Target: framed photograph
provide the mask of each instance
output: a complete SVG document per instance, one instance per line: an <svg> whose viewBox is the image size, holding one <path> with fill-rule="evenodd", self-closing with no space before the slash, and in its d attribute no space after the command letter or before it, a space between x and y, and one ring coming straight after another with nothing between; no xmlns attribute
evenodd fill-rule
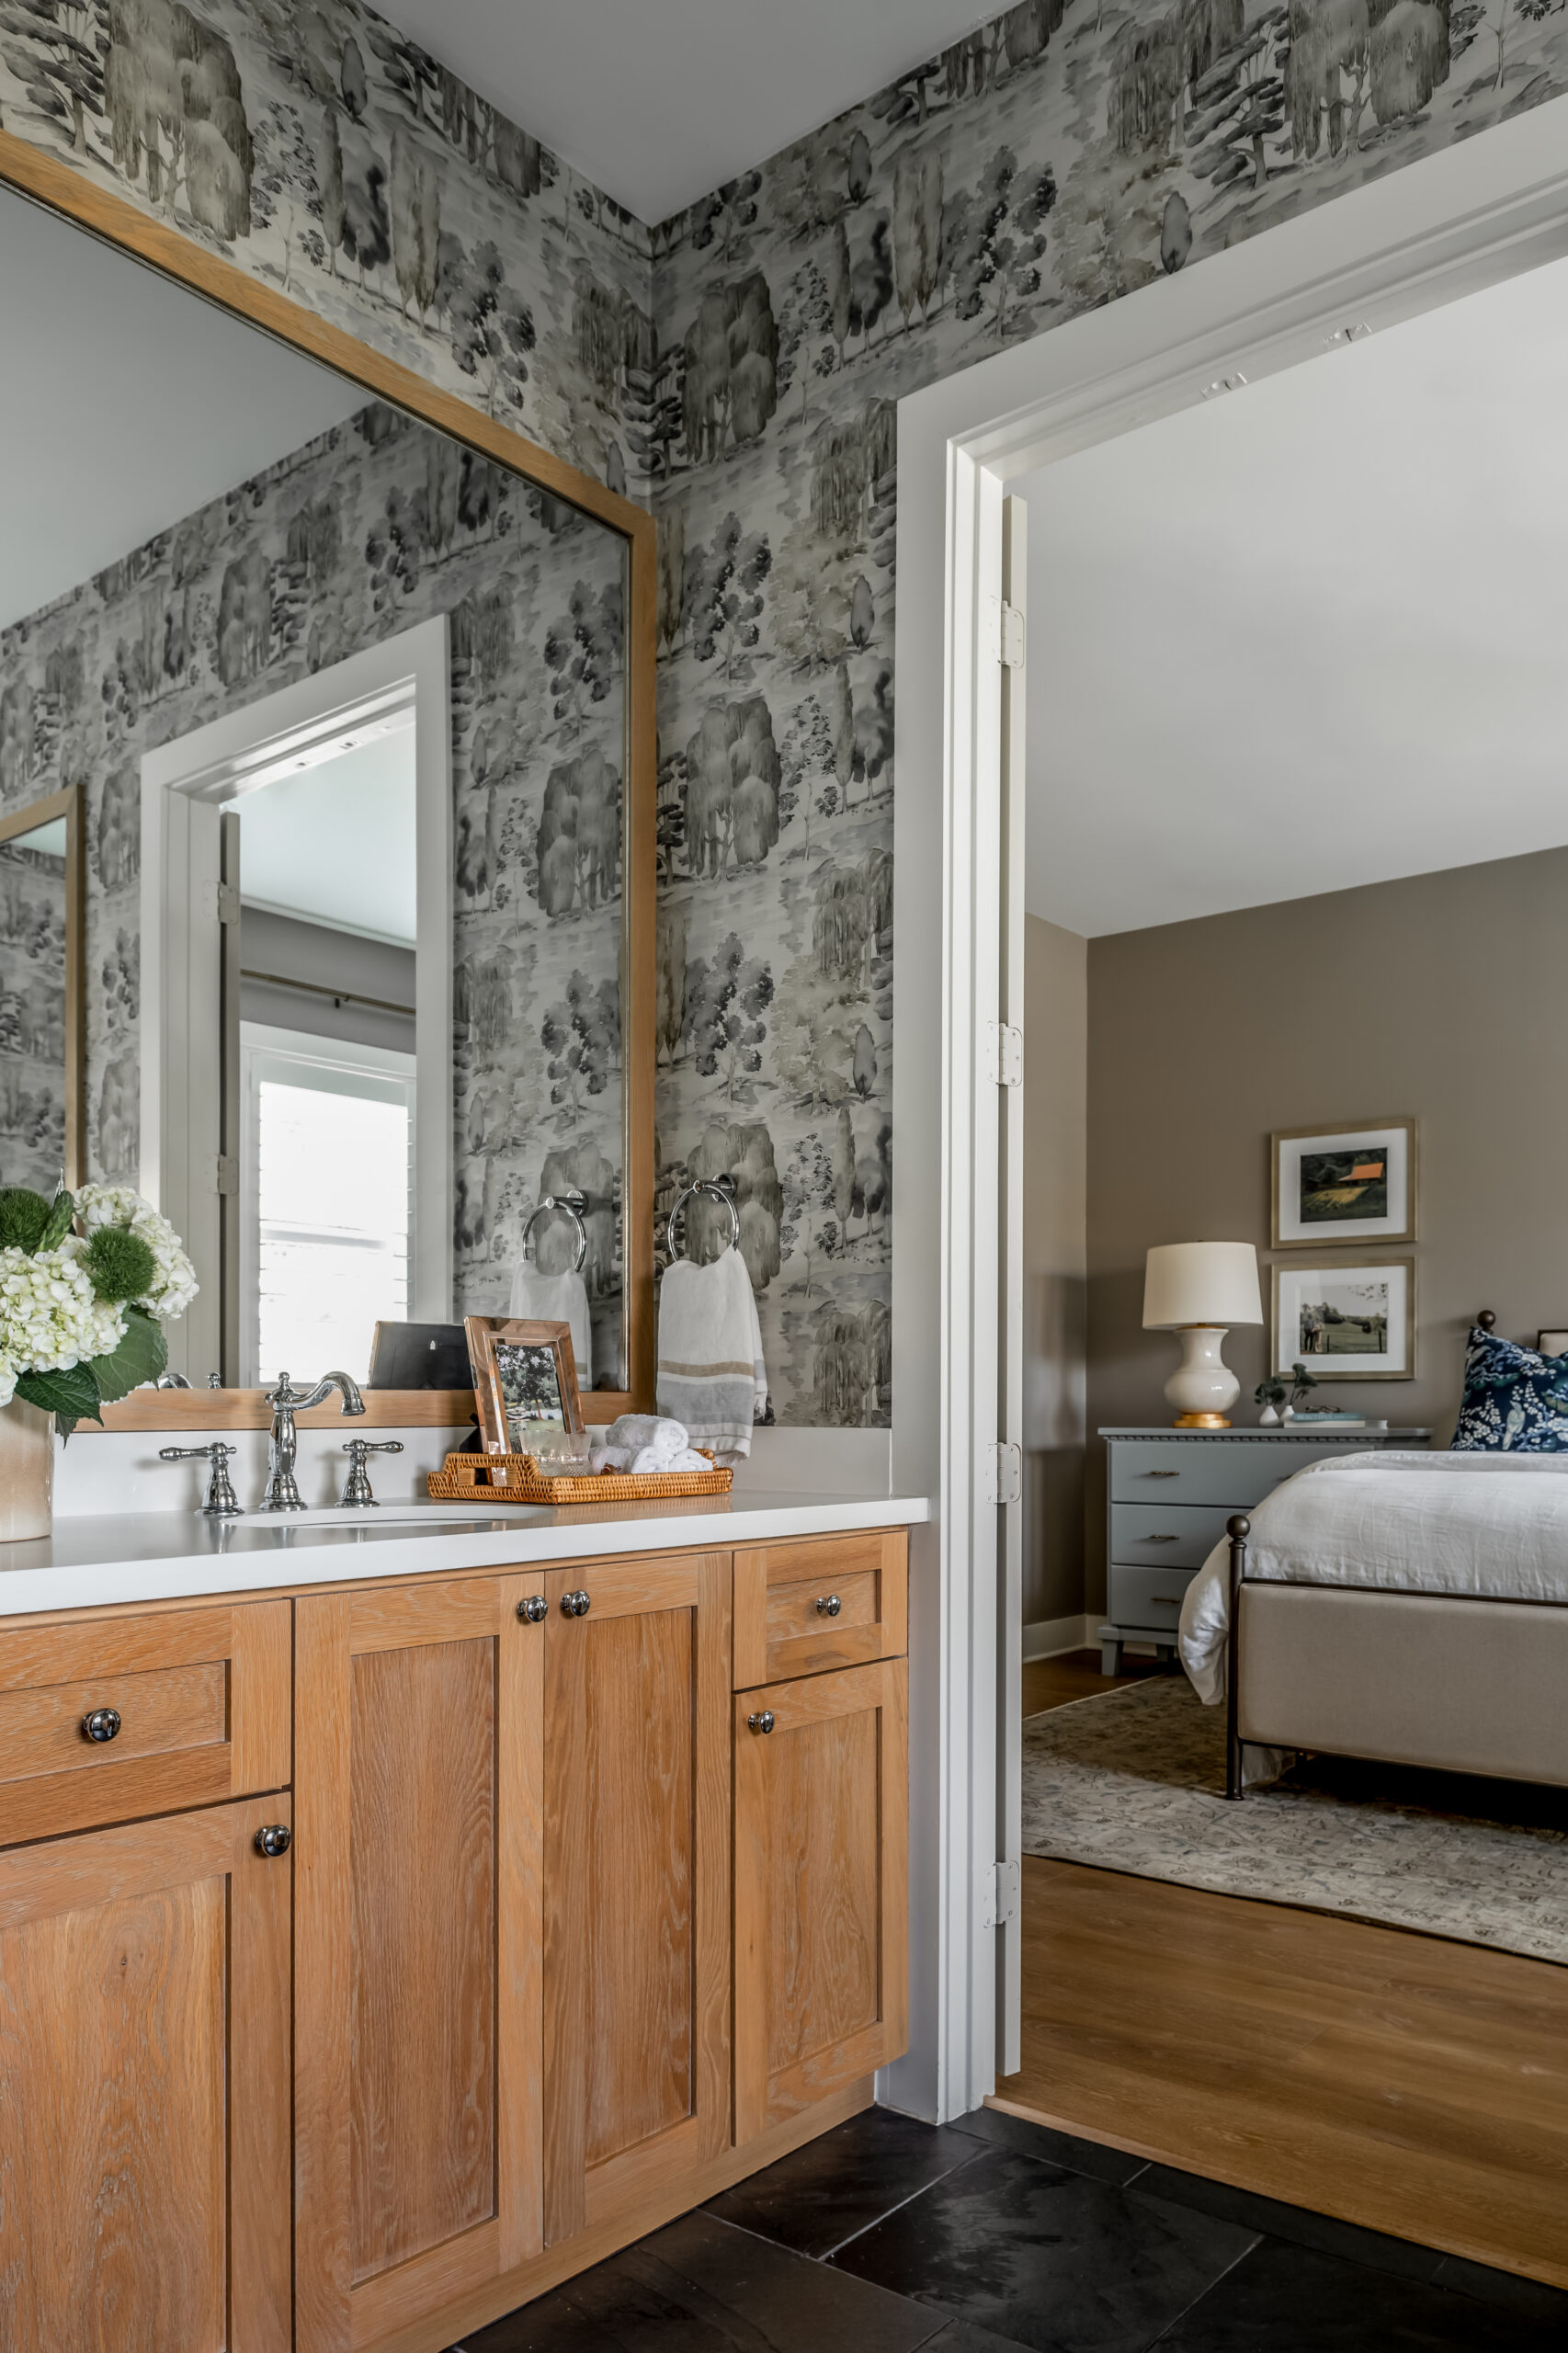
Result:
<svg viewBox="0 0 1568 2353"><path fill-rule="evenodd" d="M581 1438L583 1426L569 1323L496 1317L467 1317L464 1325L482 1439L487 1452L538 1453L546 1433L555 1429Z"/></svg>
<svg viewBox="0 0 1568 2353"><path fill-rule="evenodd" d="M1416 1233L1416 1122L1411 1118L1334 1131L1319 1129L1276 1131L1271 1139L1272 1187L1271 1238L1273 1247L1415 1241Z"/></svg>
<svg viewBox="0 0 1568 2353"><path fill-rule="evenodd" d="M1380 1262L1331 1265L1278 1264L1274 1267L1274 1340L1271 1365L1283 1373L1300 1360L1317 1380L1403 1380L1415 1377L1415 1260L1403 1258Z"/></svg>

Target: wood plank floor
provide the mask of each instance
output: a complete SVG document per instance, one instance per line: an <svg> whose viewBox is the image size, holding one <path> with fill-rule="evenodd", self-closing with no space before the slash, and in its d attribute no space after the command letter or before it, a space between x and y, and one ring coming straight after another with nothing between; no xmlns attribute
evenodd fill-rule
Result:
<svg viewBox="0 0 1568 2353"><path fill-rule="evenodd" d="M1024 1860L1023 2069L999 2084L997 2104L1204 2176L1568 2288L1568 1968L1406 1932L1028 1857ZM1106 1688L1083 1654L1074 1662L1049 1662L1064 1698L1068 1681Z"/></svg>

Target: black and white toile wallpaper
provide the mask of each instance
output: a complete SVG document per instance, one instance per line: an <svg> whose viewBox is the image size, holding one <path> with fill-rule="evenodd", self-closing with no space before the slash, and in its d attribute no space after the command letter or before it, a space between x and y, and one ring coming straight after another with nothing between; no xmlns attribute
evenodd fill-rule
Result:
<svg viewBox="0 0 1568 2353"><path fill-rule="evenodd" d="M139 1161L140 762L143 753L442 612L449 617L454 818L455 1291L460 1313L505 1313L526 1219L541 1194L577 1188L588 1198L588 1281L599 1368L619 1370L622 1084L619 1004L624 709L623 543L617 535L398 412L376 404L168 529L40 613L0 632L0 785L7 809L78 781L87 791L87 1156L93 1176L134 1182ZM40 1120L27 1066L5 1051L11 918L36 919L40 880L0 864L0 1091L17 1070L18 1116L28 1136ZM40 1182L22 1163L23 1133L0 1093L0 1177Z"/></svg>
<svg viewBox="0 0 1568 2353"><path fill-rule="evenodd" d="M802 1424L885 1423L890 1396L892 694L895 405L902 394L1568 90L1568 10L1543 0L1028 0L655 230L633 221L369 12L345 0L5 0L0 9L0 119L245 267L653 506L662 525L660 1143L668 1174L734 1172L778 1420Z"/></svg>

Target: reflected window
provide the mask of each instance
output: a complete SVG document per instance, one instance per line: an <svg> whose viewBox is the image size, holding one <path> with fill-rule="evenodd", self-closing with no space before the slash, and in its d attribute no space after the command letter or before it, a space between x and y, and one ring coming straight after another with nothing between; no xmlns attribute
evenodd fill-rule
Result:
<svg viewBox="0 0 1568 2353"><path fill-rule="evenodd" d="M245 1022L241 1028L243 1149L251 1182L241 1186L242 1342L247 1384L270 1384L283 1370L312 1378L330 1365L364 1380L374 1324L408 1317L414 1212L415 1056L357 1044L335 1046L317 1037Z"/></svg>

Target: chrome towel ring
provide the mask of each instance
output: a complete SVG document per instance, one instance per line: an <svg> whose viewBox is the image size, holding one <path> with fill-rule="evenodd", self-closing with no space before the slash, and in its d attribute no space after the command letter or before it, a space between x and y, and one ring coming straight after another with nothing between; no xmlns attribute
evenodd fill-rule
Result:
<svg viewBox="0 0 1568 2353"><path fill-rule="evenodd" d="M730 1246L738 1248L740 1237L739 1219L733 1198L733 1178L726 1176L715 1179L702 1178L686 1186L677 1195L666 1220L666 1240L670 1259L686 1256L684 1246L677 1255L675 1239L676 1221L688 1199L696 1194L706 1193L723 1202L729 1212L731 1229Z"/></svg>
<svg viewBox="0 0 1568 2353"><path fill-rule="evenodd" d="M549 1211L560 1211L570 1219L576 1230L577 1239L574 1270L581 1273L587 1253L587 1235L581 1211L586 1199L582 1192L574 1190L560 1196L544 1196L525 1224L522 1240L523 1256L527 1260L530 1237L535 1222Z"/></svg>

